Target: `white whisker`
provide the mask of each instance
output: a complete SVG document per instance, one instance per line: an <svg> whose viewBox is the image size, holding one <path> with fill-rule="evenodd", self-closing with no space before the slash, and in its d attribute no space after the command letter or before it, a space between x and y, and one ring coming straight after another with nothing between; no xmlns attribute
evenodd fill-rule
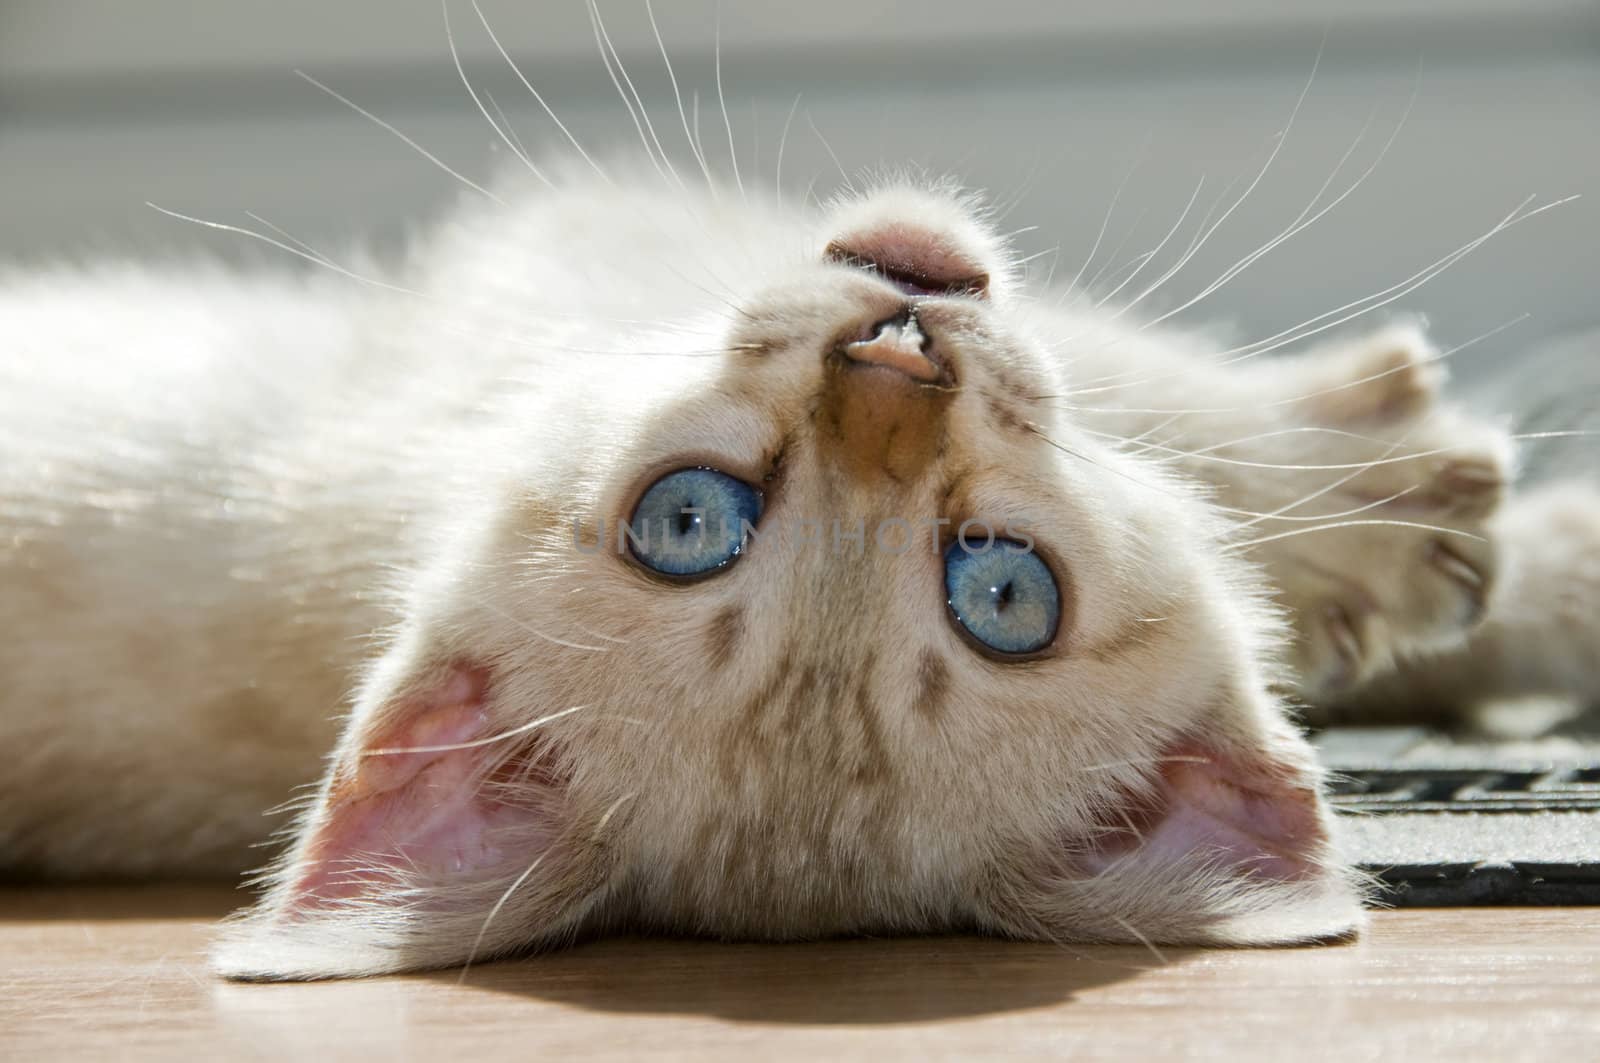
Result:
<svg viewBox="0 0 1600 1063"><path fill-rule="evenodd" d="M1228 220L1256 189L1269 171L1282 150L1316 78L1326 46L1325 36L1313 61L1311 71L1287 119L1283 130L1277 135L1275 144L1259 171L1240 195L1209 228L1205 229L1177 264L1134 300L1132 306L1143 299L1184 266Z"/></svg>
<svg viewBox="0 0 1600 1063"><path fill-rule="evenodd" d="M1128 284L1132 282L1149 262L1163 250L1166 245L1179 230L1187 217L1205 183L1205 178L1201 177L1180 215L1156 247L1141 257L1140 266L1108 293L1095 303L1096 307L1101 306L1116 296Z"/></svg>
<svg viewBox="0 0 1600 1063"><path fill-rule="evenodd" d="M1181 377L1200 371L1211 371L1218 366L1227 366L1261 355L1321 333L1388 305L1409 294L1506 229L1582 197L1571 195L1530 210L1526 209L1535 197L1527 198L1489 230L1408 277L1382 290L1352 301L1258 341L1220 352L1221 361L1209 361L1169 373L1106 384L1126 374L1113 374L1074 391L1076 395L1103 393Z"/></svg>
<svg viewBox="0 0 1600 1063"><path fill-rule="evenodd" d="M1308 218L1308 214L1326 191L1367 132L1366 125L1351 144L1300 216L1277 236L1228 268L1215 280L1190 299L1147 323L1144 327L1153 327L1192 307L1218 290L1272 250L1310 226L1337 207L1364 184L1386 158L1406 124L1420 92L1420 68L1410 98L1389 137L1371 164L1335 199Z"/></svg>
<svg viewBox="0 0 1600 1063"><path fill-rule="evenodd" d="M604 67L621 101L628 112L646 155L652 166L664 182L671 183L671 179L658 158L645 131L645 127L614 66L608 47L609 42L599 17L596 0L586 0L586 7L590 19L593 38Z"/></svg>
<svg viewBox="0 0 1600 1063"><path fill-rule="evenodd" d="M730 161L733 170L736 186L740 192L741 198L745 198L745 192L740 172L734 134L728 111L723 85L720 43L720 3L715 26L714 51L714 74L719 103L727 136Z"/></svg>
<svg viewBox="0 0 1600 1063"><path fill-rule="evenodd" d="M1140 932L1130 923L1115 914L1107 913L1109 918L1133 936L1153 955L1158 962L1165 964L1169 962L1166 957L1145 935Z"/></svg>
<svg viewBox="0 0 1600 1063"><path fill-rule="evenodd" d="M1072 396L1044 395L1028 396L1033 401L1050 401L1054 408L1073 412L1115 416L1134 414L1170 415L1163 426L1184 415L1208 415L1238 413L1301 404L1309 400L1350 389L1407 371L1410 367L1404 362L1373 373L1307 392L1300 392L1287 397L1241 406L1172 408L1095 405L1074 405L1061 400ZM1476 345L1528 320L1532 314L1523 313L1468 340L1449 348L1426 360L1424 364L1439 364Z"/></svg>
<svg viewBox="0 0 1600 1063"><path fill-rule="evenodd" d="M781 201L783 194L783 162L786 145L792 121L801 99L801 94L796 94L789 110L782 128L777 154L775 185L775 192L777 200Z"/></svg>
<svg viewBox="0 0 1600 1063"><path fill-rule="evenodd" d="M449 0L441 0L441 9L447 43L454 66L465 89L485 120L513 154L523 162L527 169L548 187L555 187L550 180L517 145L492 117L468 77L455 42L449 14Z"/></svg>
<svg viewBox="0 0 1600 1063"><path fill-rule="evenodd" d="M846 187L854 194L860 193L832 147L816 125L812 116L809 111L805 113L807 122L815 136L822 145L837 169L845 183Z"/></svg>
<svg viewBox="0 0 1600 1063"><path fill-rule="evenodd" d="M466 186L502 206L508 206L505 201L486 188L463 175L399 129L318 80L303 70L296 69L294 73L313 86L398 138L438 168Z"/></svg>
<svg viewBox="0 0 1600 1063"><path fill-rule="evenodd" d="M652 0L645 0L646 13L667 73L686 140L692 153L700 168L710 192L715 199L718 195L716 185L703 152L691 132L678 81L654 13Z"/></svg>
<svg viewBox="0 0 1600 1063"><path fill-rule="evenodd" d="M563 718L588 707L578 705L534 720L507 731L484 738L465 742L439 745L408 747L388 747L364 751L360 756L367 757L448 752L485 747L528 733L556 720Z"/></svg>
<svg viewBox="0 0 1600 1063"><path fill-rule="evenodd" d="M1466 444L1435 448L1398 456L1375 459L1369 461L1340 463L1275 463L1229 458L1219 455L1201 452L1188 452L1152 443L1151 449L1169 452L1172 456L1162 460L1174 463L1190 456L1205 461L1242 467L1283 470L1327 471L1355 469L1359 470L1417 460L1462 449Z"/></svg>
<svg viewBox="0 0 1600 1063"><path fill-rule="evenodd" d="M499 40L477 0L471 0L472 7L489 39L513 73L573 147L603 181L612 183L610 178L588 153L581 144L528 79Z"/></svg>
<svg viewBox="0 0 1600 1063"><path fill-rule="evenodd" d="M311 260L320 265L325 266L332 264L331 258L321 251L262 216L253 211L245 210L245 216L269 229L298 248L304 251Z"/></svg>
<svg viewBox="0 0 1600 1063"><path fill-rule="evenodd" d="M607 647L582 644L569 641L547 634L529 625L525 622L486 600L480 600L478 604L517 626L525 632L547 642L567 648L585 651L603 653L610 652Z"/></svg>
<svg viewBox="0 0 1600 1063"><path fill-rule="evenodd" d="M592 838L598 840L614 815L625 803L637 797L637 793L629 793L619 798L610 805L597 822Z"/></svg>
<svg viewBox="0 0 1600 1063"><path fill-rule="evenodd" d="M1600 431L1590 430L1553 430L1536 432L1516 433L1509 437L1514 440L1531 440L1553 438L1583 438L1600 436Z"/></svg>
<svg viewBox="0 0 1600 1063"><path fill-rule="evenodd" d="M458 986L464 984L470 969L481 947L485 936L491 924L511 897L527 880L541 864L546 854L542 852L511 884L490 909L468 953L457 982Z"/></svg>
<svg viewBox="0 0 1600 1063"><path fill-rule="evenodd" d="M1486 541L1483 536L1457 529L1417 522L1394 520L1360 520L1356 521L1341 521L1309 528L1295 529L1246 541L1228 544L1224 552L1236 552L1271 542L1303 535L1358 526L1388 526L1410 528L1457 536L1476 541Z"/></svg>
<svg viewBox="0 0 1600 1063"><path fill-rule="evenodd" d="M1153 254L1147 253L1119 266L1115 265L1117 258L1137 230L1148 213L1148 209L1141 209L1108 256L1108 260L1084 285L1085 291L1094 291L1104 276L1109 272L1112 278L1119 276L1121 272L1130 268L1141 267Z"/></svg>
<svg viewBox="0 0 1600 1063"><path fill-rule="evenodd" d="M591 15L603 41L603 49L608 52L637 107L637 115L648 135L647 152L652 144L662 163L670 174L672 180L681 190L688 191L674 167L657 134L641 95L635 86L606 28L597 0L590 0Z"/></svg>
<svg viewBox="0 0 1600 1063"><path fill-rule="evenodd" d="M517 151L526 156L527 149L509 118L490 92L485 89L484 96L489 106L493 111L496 119L506 131L515 145Z"/></svg>
<svg viewBox="0 0 1600 1063"><path fill-rule="evenodd" d="M1224 512L1247 516L1252 519L1240 523L1239 527L1249 527L1265 520L1273 520L1289 522L1316 522L1350 517L1388 505L1413 493L1419 489L1419 485L1413 485L1404 489L1344 511L1324 514L1297 516L1286 515L1286 510L1304 505L1308 499L1300 499L1281 510L1263 513L1223 506L1216 507Z"/></svg>

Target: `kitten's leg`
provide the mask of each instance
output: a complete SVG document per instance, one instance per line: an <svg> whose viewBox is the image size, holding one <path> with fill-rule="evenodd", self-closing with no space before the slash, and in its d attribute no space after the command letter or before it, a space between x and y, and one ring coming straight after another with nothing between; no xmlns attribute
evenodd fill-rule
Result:
<svg viewBox="0 0 1600 1063"><path fill-rule="evenodd" d="M1293 630L1286 652L1292 693L1313 705L1331 704L1416 655L1457 649L1483 617L1498 568L1498 553L1489 529L1509 484L1513 448L1504 430L1443 403L1441 358L1417 324L1399 324L1285 357L1218 356L1194 345L1192 337L1135 333L1073 350L1073 366L1091 383L1076 396L1079 415L1103 435L1121 436L1133 449L1181 469L1210 488L1215 502L1239 522L1235 549L1264 567Z"/></svg>
<svg viewBox="0 0 1600 1063"><path fill-rule="evenodd" d="M1365 715L1375 711L1390 714L1401 706L1413 711L1431 709L1457 717L1490 702L1535 695L1572 699L1581 705L1600 705L1600 490L1582 481L1547 484L1513 499L1492 525L1502 551L1501 577L1484 623L1458 649L1407 659L1396 672L1355 693L1345 708Z"/></svg>
<svg viewBox="0 0 1600 1063"><path fill-rule="evenodd" d="M1256 424L1230 426L1239 442L1209 450L1194 467L1220 488L1220 500L1240 512L1247 553L1265 566L1291 612L1296 634L1290 651L1299 695L1314 704L1327 703L1393 669L1404 659L1458 648L1484 616L1500 563L1490 524L1504 497L1511 466L1511 445L1503 430L1444 405L1438 394L1443 377L1436 352L1417 326L1392 326L1368 336L1250 369L1267 414ZM1206 468L1212 454L1226 460Z"/></svg>

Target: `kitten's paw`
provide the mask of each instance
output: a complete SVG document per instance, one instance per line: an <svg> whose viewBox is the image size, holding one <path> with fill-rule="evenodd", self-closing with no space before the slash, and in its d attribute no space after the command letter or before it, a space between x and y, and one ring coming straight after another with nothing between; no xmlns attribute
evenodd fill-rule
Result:
<svg viewBox="0 0 1600 1063"><path fill-rule="evenodd" d="M1277 513L1251 527L1263 541L1253 552L1268 567L1293 615L1297 636L1291 657L1302 696L1315 702L1334 696L1389 670L1407 656L1458 646L1483 617L1497 570L1497 552L1487 526L1503 500L1511 473L1511 442L1501 429L1440 404L1438 392L1442 377L1434 350L1416 326L1400 326L1302 361L1296 412L1302 423L1294 433L1308 442L1285 448L1295 457L1278 463L1305 467L1273 470L1268 495L1291 502L1270 507L1254 496L1252 509Z"/></svg>
<svg viewBox="0 0 1600 1063"><path fill-rule="evenodd" d="M1423 414L1437 401L1446 376L1438 349L1431 343L1420 320L1389 325L1356 341L1337 342L1284 362L1300 400L1296 404L1312 422L1331 425L1390 422Z"/></svg>

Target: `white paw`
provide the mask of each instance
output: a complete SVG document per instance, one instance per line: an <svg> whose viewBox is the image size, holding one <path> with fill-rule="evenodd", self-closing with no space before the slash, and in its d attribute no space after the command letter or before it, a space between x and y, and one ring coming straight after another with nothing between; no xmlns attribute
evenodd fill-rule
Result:
<svg viewBox="0 0 1600 1063"><path fill-rule="evenodd" d="M1319 351L1287 364L1297 430L1277 452L1281 463L1305 468L1264 470L1257 486L1239 481L1252 510L1276 512L1249 529L1260 542L1250 552L1267 567L1293 617L1297 634L1291 656L1301 696L1314 702L1338 695L1394 667L1408 655L1457 646L1483 617L1497 571L1497 552L1487 525L1505 497L1513 460L1509 438L1498 428L1442 405L1437 394L1443 378L1435 353L1418 327L1397 325L1347 346Z"/></svg>

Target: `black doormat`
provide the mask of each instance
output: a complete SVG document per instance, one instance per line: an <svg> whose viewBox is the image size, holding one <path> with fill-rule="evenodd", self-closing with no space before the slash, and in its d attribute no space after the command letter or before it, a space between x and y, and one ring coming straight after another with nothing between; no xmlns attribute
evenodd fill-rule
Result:
<svg viewBox="0 0 1600 1063"><path fill-rule="evenodd" d="M1600 905L1600 720L1592 714L1533 738L1513 740L1458 736L1422 728L1332 727L1314 738L1331 777L1332 804L1339 813L1335 838L1343 854L1380 883L1379 903L1397 906L1547 905Z"/></svg>

